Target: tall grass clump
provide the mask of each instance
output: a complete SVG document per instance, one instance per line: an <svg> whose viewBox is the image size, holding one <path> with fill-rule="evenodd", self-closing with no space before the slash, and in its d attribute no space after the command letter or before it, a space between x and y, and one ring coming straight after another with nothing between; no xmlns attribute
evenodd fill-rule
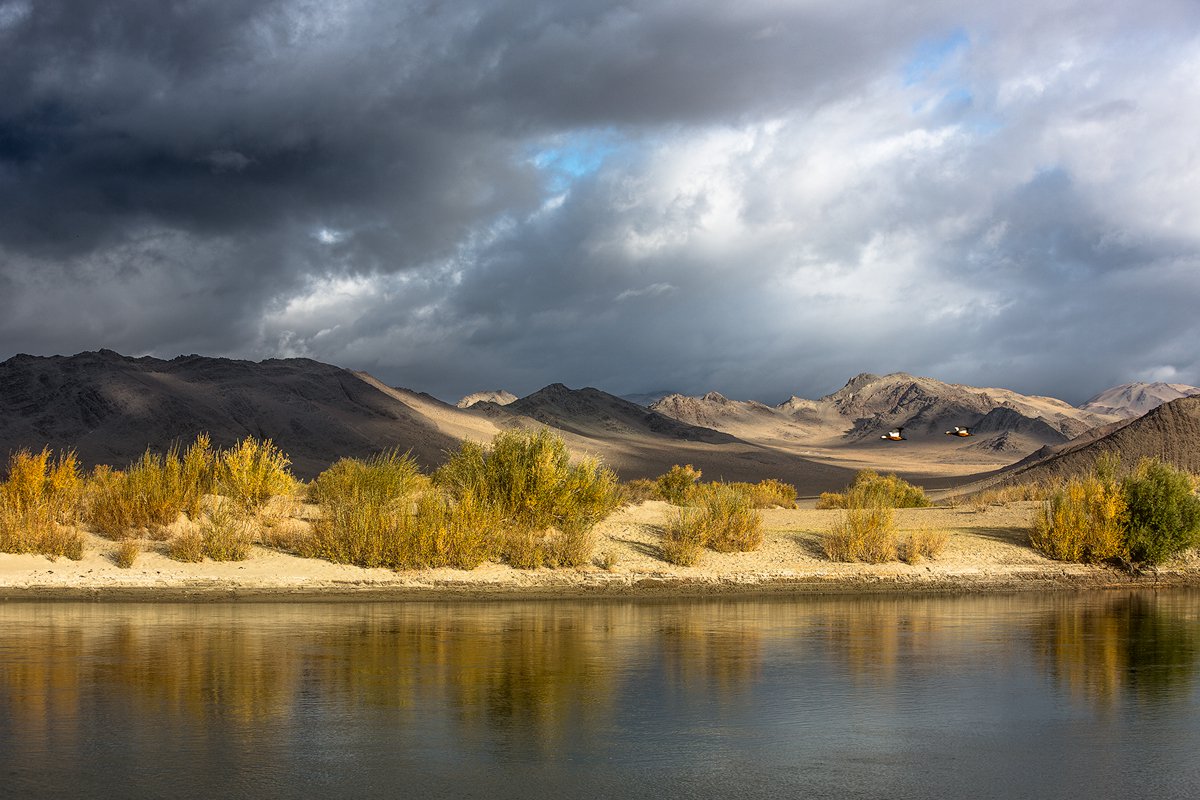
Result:
<svg viewBox="0 0 1200 800"><path fill-rule="evenodd" d="M911 508L930 507L932 503L925 494L923 488L910 484L894 474L881 475L870 469L858 472L853 483L842 493L822 493L817 502L817 508L868 508L878 506L893 508Z"/></svg>
<svg viewBox="0 0 1200 800"><path fill-rule="evenodd" d="M210 506L208 513L200 524L201 548L204 555L215 561L243 561L249 557L255 530L253 514L233 500L226 498L219 498Z"/></svg>
<svg viewBox="0 0 1200 800"><path fill-rule="evenodd" d="M288 470L291 459L269 440L259 440L252 437L247 437L233 446L220 452L215 465L215 484L216 492L236 503L248 512L255 512L263 508L269 499L276 495L285 495L294 491L296 482Z"/></svg>
<svg viewBox="0 0 1200 800"><path fill-rule="evenodd" d="M183 512L193 519L200 518L202 497L212 491L216 458L208 436L202 433L181 455L179 447L174 445L164 456L148 450L123 472L104 466L96 467L88 482L85 520L98 532L117 541L144 529L155 538Z"/></svg>
<svg viewBox="0 0 1200 800"><path fill-rule="evenodd" d="M17 553L37 553L53 557L63 556L76 560L82 559L83 540L76 526L80 518L83 482L74 452L61 453L56 459L47 448L36 454L24 449L10 456L6 478L0 485L0 552Z"/></svg>
<svg viewBox="0 0 1200 800"><path fill-rule="evenodd" d="M1094 473L1088 476L1071 478L1046 500L1036 516L1030 543L1037 550L1050 558L1065 561L1094 563L1127 555L1126 538L1128 507L1120 485L1113 476Z"/></svg>
<svg viewBox="0 0 1200 800"><path fill-rule="evenodd" d="M424 565L416 533L417 504L419 496L429 488L429 479L421 473L414 459L393 449L365 459L341 459L319 475L310 487L310 497L320 506L321 516L314 525L313 554L338 563L348 563L366 567L406 568Z"/></svg>
<svg viewBox="0 0 1200 800"><path fill-rule="evenodd" d="M898 542L898 557L903 561L910 564L917 564L923 557L935 558L940 554L948 540L949 536L947 531L939 529L921 528L909 532L908 537Z"/></svg>
<svg viewBox="0 0 1200 800"><path fill-rule="evenodd" d="M894 518L894 510L889 506L876 505L872 506L847 508L842 519L836 523L824 540L824 549L830 560L848 562L883 563L895 560L898 556L897 533Z"/></svg>
<svg viewBox="0 0 1200 800"><path fill-rule="evenodd" d="M680 508L670 517L664 530L662 541L662 551L664 559L670 563L681 566L692 566L698 563L706 543L706 527L699 521L700 511L694 508Z"/></svg>
<svg viewBox="0 0 1200 800"><path fill-rule="evenodd" d="M579 566L589 562L593 545L592 528L620 504L621 495L615 474L590 458L571 465L566 445L559 436L544 429L536 432L512 431L499 433L489 446L465 441L434 474L434 482L459 504L472 497L479 507L493 509L499 516L499 526L504 538L501 555L512 565L521 568L541 566Z"/></svg>
<svg viewBox="0 0 1200 800"><path fill-rule="evenodd" d="M1128 527L1126 541L1131 560L1148 564L1158 564L1200 543L1200 499L1196 496L1192 477L1157 460L1143 460L1132 474L1125 478L1121 486L1125 501Z"/></svg>
<svg viewBox="0 0 1200 800"><path fill-rule="evenodd" d="M756 510L753 496L734 485L716 483L703 487L698 493L694 504L698 507L697 524L703 529L705 546L717 552L748 552L757 549L762 544L763 534L761 514Z"/></svg>
<svg viewBox="0 0 1200 800"><path fill-rule="evenodd" d="M666 473L660 476L656 480L659 496L664 500L674 505L684 505L690 498L703 473L689 464L687 465L675 465Z"/></svg>

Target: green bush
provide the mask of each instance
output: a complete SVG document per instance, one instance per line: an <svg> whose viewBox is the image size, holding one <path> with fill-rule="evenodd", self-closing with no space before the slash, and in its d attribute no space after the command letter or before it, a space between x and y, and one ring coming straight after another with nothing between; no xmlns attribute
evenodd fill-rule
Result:
<svg viewBox="0 0 1200 800"><path fill-rule="evenodd" d="M656 481L659 495L666 501L674 505L682 505L686 503L695 489L696 484L702 475L701 471L690 465L675 465L666 473L658 477Z"/></svg>
<svg viewBox="0 0 1200 800"><path fill-rule="evenodd" d="M1196 498L1191 477L1159 461L1145 460L1121 483L1128 514L1127 546L1130 558L1135 561L1150 564L1158 564L1187 549L1196 545L1200 534L1200 498Z"/></svg>
<svg viewBox="0 0 1200 800"><path fill-rule="evenodd" d="M856 474L854 482L842 493L821 493L816 508L871 508L876 507L899 508L913 508L928 507L932 504L925 494L923 488L910 484L894 474L880 475L872 470L862 470Z"/></svg>

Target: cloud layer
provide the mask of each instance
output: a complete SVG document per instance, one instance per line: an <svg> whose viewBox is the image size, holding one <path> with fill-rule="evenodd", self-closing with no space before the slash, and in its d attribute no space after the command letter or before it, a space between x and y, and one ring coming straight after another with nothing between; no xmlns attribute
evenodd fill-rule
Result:
<svg viewBox="0 0 1200 800"><path fill-rule="evenodd" d="M1081 399L1112 384L1139 378L1200 383L1200 191L1200 8L1193 2L948 3L676 2L220 2L0 0L0 352L71 352L104 346L136 354L308 355L451 398L485 387L527 392L554 380L622 392L711 390L770 401L831 391L856 371L903 371Z"/></svg>

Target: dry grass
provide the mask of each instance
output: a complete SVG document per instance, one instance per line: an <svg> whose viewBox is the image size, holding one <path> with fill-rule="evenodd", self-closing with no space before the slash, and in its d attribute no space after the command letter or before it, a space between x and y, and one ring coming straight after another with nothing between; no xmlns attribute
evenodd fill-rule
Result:
<svg viewBox="0 0 1200 800"><path fill-rule="evenodd" d="M762 519L750 496L733 485L710 484L697 493L696 502L700 512L696 523L703 528L705 545L718 552L749 552L759 548L763 539Z"/></svg>
<svg viewBox="0 0 1200 800"><path fill-rule="evenodd" d="M133 567L141 551L140 543L136 540L131 538L121 540L113 557L114 563L119 567L125 569Z"/></svg>
<svg viewBox="0 0 1200 800"><path fill-rule="evenodd" d="M216 492L236 503L246 512L255 512L264 507L273 496L294 494L296 482L287 469L291 460L269 440L258 440L248 436L232 447L218 453L215 468L215 484Z"/></svg>
<svg viewBox="0 0 1200 800"><path fill-rule="evenodd" d="M596 560L596 564L603 569L610 572L614 570L619 560L618 552L613 549L606 549L600 553Z"/></svg>
<svg viewBox="0 0 1200 800"><path fill-rule="evenodd" d="M949 538L948 532L940 529L924 528L919 528L908 533L907 537L900 541L898 547L898 557L903 561L910 564L916 564L924 558L935 558L942 552Z"/></svg>
<svg viewBox="0 0 1200 800"><path fill-rule="evenodd" d="M23 450L11 455L6 479L0 485L0 552L17 553L38 553L54 558L62 556L75 560L82 558L83 541L77 527L81 510L83 483L74 454L69 452L54 458L48 448L36 454Z"/></svg>
<svg viewBox="0 0 1200 800"><path fill-rule="evenodd" d="M974 510L981 512L991 506L1003 505L1011 502L1030 501L1044 501L1054 492L1057 487L1048 483L1038 482L1031 482L998 487L978 492L968 497L967 501Z"/></svg>
<svg viewBox="0 0 1200 800"><path fill-rule="evenodd" d="M739 482L727 484L746 495L754 508L795 508L797 493L796 489L793 485L774 479L765 479L756 484Z"/></svg>
<svg viewBox="0 0 1200 800"><path fill-rule="evenodd" d="M1065 561L1095 563L1126 554L1125 534L1128 512L1120 484L1114 479L1093 475L1082 478L1072 478L1047 499L1037 515L1029 543L1041 553L1053 559Z"/></svg>
<svg viewBox="0 0 1200 800"><path fill-rule="evenodd" d="M842 493L825 492L820 495L816 504L817 509L829 509L844 508L848 509L881 507L896 508L907 508L930 507L932 503L925 494L923 488L910 484L894 474L881 475L872 470L862 470L856 474L854 482Z"/></svg>
<svg viewBox="0 0 1200 800"><path fill-rule="evenodd" d="M649 500L659 500L663 499L659 491L657 482L649 479L633 479L622 484L620 488L623 503L630 505L636 505Z"/></svg>
<svg viewBox="0 0 1200 800"><path fill-rule="evenodd" d="M662 551L664 559L669 563L681 566L693 566L698 563L705 547L705 528L699 521L700 513L698 509L690 508L680 508L672 515L664 529L662 540Z"/></svg>
<svg viewBox="0 0 1200 800"><path fill-rule="evenodd" d="M256 527L254 516L239 502L226 498L219 498L212 503L206 516L200 525L201 548L204 555L215 561L243 561L249 557Z"/></svg>
<svg viewBox="0 0 1200 800"><path fill-rule="evenodd" d="M190 527L170 538L167 545L167 554L171 559L185 563L198 563L204 560L204 542L200 529Z"/></svg>
<svg viewBox="0 0 1200 800"><path fill-rule="evenodd" d="M662 499L674 505L683 505L689 500L702 474L701 471L689 465L675 465L667 472L656 479L658 494Z"/></svg>
<svg viewBox="0 0 1200 800"><path fill-rule="evenodd" d="M884 563L895 560L898 555L898 542L893 509L884 505L865 508L847 508L842 520L835 524L824 540L824 550L831 560L849 562Z"/></svg>
<svg viewBox="0 0 1200 800"><path fill-rule="evenodd" d="M173 523L182 512L194 520L201 515L201 499L212 490L216 458L207 435L201 434L181 456L178 446L172 447L164 456L148 450L125 471L117 471L105 466L97 467L88 482L85 519L99 533L117 541L144 533L152 538L165 537L165 527Z"/></svg>

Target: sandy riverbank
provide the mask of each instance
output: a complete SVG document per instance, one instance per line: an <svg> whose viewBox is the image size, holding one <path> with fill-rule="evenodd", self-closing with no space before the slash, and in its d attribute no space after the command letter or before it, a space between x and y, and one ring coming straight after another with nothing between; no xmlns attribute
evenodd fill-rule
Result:
<svg viewBox="0 0 1200 800"><path fill-rule="evenodd" d="M939 557L911 565L898 562L880 565L834 563L823 554L820 540L841 512L807 509L763 511L766 537L761 549L751 553L705 553L697 567L678 567L663 561L659 547L661 527L671 509L664 503L650 502L618 511L598 528L597 554L613 550L617 561L610 571L597 566L566 570L517 570L491 562L471 571L444 569L399 572L334 564L256 546L248 561L183 564L165 557L162 544L148 542L133 568L123 569L114 564L115 543L88 533L82 561L0 553L0 600L28 599L151 600L321 600L654 597L678 597L735 594L1010 591L1061 588L1200 586L1200 558L1193 554L1154 573L1135 576L1120 570L1056 562L1042 557L1025 544L1036 503L1012 503L979 511L967 507L900 510L896 517L901 532L924 527L949 531L948 543Z"/></svg>

